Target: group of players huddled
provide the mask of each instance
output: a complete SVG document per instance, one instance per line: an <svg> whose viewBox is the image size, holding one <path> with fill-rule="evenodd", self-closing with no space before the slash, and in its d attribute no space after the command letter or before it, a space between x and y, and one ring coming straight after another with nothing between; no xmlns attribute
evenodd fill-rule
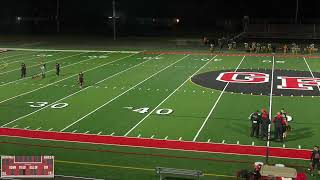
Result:
<svg viewBox="0 0 320 180"><path fill-rule="evenodd" d="M47 68L45 63L40 63L40 72L39 74L31 75L32 79L36 79L40 77L42 78L42 79L46 77L46 74ZM25 63L22 63L20 68L21 72L21 74L20 78L26 78L27 76L27 67ZM81 89L84 85L84 73L82 72L81 71L78 75L78 83ZM56 72L56 76L60 76L60 64L58 63L56 63L55 68Z"/></svg>
<svg viewBox="0 0 320 180"><path fill-rule="evenodd" d="M262 138L264 140L268 140L268 136L269 126L273 121L274 127L274 140L283 142L283 140L287 137L288 131L291 131L291 127L289 124L289 120L291 120L291 116L288 116L284 109L281 109L281 111L276 113L276 115L271 119L270 120L268 112L264 109L260 110L262 111L257 110L257 111L251 114L249 118L251 122L251 136L254 137Z"/></svg>

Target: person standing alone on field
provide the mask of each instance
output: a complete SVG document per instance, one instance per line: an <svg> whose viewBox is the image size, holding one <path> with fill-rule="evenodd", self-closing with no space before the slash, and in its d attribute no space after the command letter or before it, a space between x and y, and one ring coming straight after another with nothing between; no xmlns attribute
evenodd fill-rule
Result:
<svg viewBox="0 0 320 180"><path fill-rule="evenodd" d="M58 63L56 63L56 75L59 76L60 74L60 64Z"/></svg>
<svg viewBox="0 0 320 180"><path fill-rule="evenodd" d="M21 78L25 78L26 76L26 67L25 63L22 63L21 66Z"/></svg>
<svg viewBox="0 0 320 180"><path fill-rule="evenodd" d="M41 74L42 78L45 78L45 73L46 69L45 64L44 64L40 66Z"/></svg>
<svg viewBox="0 0 320 180"><path fill-rule="evenodd" d="M316 166L318 170L318 174L320 177L320 170L319 166L320 162L319 163L320 159L320 155L319 146L314 146L314 148L311 155L310 162L310 166L309 170L311 174L312 177L313 175L313 173L315 169Z"/></svg>
<svg viewBox="0 0 320 180"><path fill-rule="evenodd" d="M250 135L251 137L256 136L254 137L259 137L259 133L260 119L259 111L257 110L256 112L252 113L250 117L251 123L251 135Z"/></svg>
<svg viewBox="0 0 320 180"><path fill-rule="evenodd" d="M81 89L82 87L83 89L84 80L84 76L83 72L80 72L78 76L78 81Z"/></svg>

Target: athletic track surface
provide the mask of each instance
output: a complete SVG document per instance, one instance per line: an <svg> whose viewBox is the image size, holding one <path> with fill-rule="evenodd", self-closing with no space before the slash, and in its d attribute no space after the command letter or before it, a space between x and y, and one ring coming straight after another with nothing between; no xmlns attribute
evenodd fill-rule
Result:
<svg viewBox="0 0 320 180"><path fill-rule="evenodd" d="M265 156L266 152L266 147L262 146L239 145L235 144L206 143L204 142L180 141L174 140L165 140L146 138L125 137L121 136L107 136L103 135L83 134L77 133L57 132L34 130L30 130L10 128L0 128L0 136L11 137L15 137L31 139L50 140L57 141L72 142L94 144L110 145L119 146L135 147L144 148L161 149L176 150L196 152L205 152L209 153L230 154L238 155L255 156ZM309 160L311 152L310 150L302 149L279 148L275 147L269 147L269 153L270 157Z"/></svg>

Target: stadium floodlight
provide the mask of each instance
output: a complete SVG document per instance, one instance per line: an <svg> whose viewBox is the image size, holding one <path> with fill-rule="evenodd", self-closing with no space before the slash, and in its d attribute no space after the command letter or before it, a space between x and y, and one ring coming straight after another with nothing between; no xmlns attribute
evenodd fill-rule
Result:
<svg viewBox="0 0 320 180"><path fill-rule="evenodd" d="M175 21L177 22L175 23L177 23L181 22L180 21L179 17L178 19L177 17Z"/></svg>

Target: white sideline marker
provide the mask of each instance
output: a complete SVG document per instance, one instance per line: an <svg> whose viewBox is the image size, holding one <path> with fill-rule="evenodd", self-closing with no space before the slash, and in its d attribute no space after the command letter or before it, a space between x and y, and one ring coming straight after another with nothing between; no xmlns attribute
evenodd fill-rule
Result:
<svg viewBox="0 0 320 180"><path fill-rule="evenodd" d="M27 129L31 127L29 126L28 126L23 129Z"/></svg>
<svg viewBox="0 0 320 180"><path fill-rule="evenodd" d="M168 138L168 136L167 136L163 139L167 140Z"/></svg>
<svg viewBox="0 0 320 180"><path fill-rule="evenodd" d="M15 125L11 128L14 128L18 126L19 125Z"/></svg>
<svg viewBox="0 0 320 180"><path fill-rule="evenodd" d="M252 140L252 146L256 145L255 144Z"/></svg>
<svg viewBox="0 0 320 180"><path fill-rule="evenodd" d="M73 133L78 132L76 131L78 130L74 130L74 131L71 132Z"/></svg>
<svg viewBox="0 0 320 180"><path fill-rule="evenodd" d="M103 132L101 130L97 135L99 135Z"/></svg>
<svg viewBox="0 0 320 180"><path fill-rule="evenodd" d="M238 146L239 145L239 141L237 141Z"/></svg>
<svg viewBox="0 0 320 180"><path fill-rule="evenodd" d="M116 133L114 132L110 134L112 136Z"/></svg>
<svg viewBox="0 0 320 180"><path fill-rule="evenodd" d="M204 127L210 117L214 110L220 100L220 99L225 91L229 84L229 81L225 86L223 90L221 92L218 98L215 102L215 103L208 114L202 125L196 134L193 140L193 141L197 141L196 140L198 137L200 133ZM236 72L239 68L246 56L243 56L243 57L240 62L238 66L236 68L234 72Z"/></svg>
<svg viewBox="0 0 320 180"><path fill-rule="evenodd" d="M208 139L207 143L208 141L208 144L211 140L212 139Z"/></svg>
<svg viewBox="0 0 320 180"><path fill-rule="evenodd" d="M301 145L298 145L298 149L301 149Z"/></svg>
<svg viewBox="0 0 320 180"><path fill-rule="evenodd" d="M50 131L54 128L51 128L47 131Z"/></svg>
<svg viewBox="0 0 320 180"><path fill-rule="evenodd" d="M85 134L89 133L91 131L86 131Z"/></svg>
<svg viewBox="0 0 320 180"><path fill-rule="evenodd" d="M182 137L180 137L179 140L180 142L182 139Z"/></svg>
<svg viewBox="0 0 320 180"><path fill-rule="evenodd" d="M155 135L152 135L150 138L152 138L150 139L154 138Z"/></svg>
<svg viewBox="0 0 320 180"><path fill-rule="evenodd" d="M284 149L286 147L284 143L283 146Z"/></svg>
<svg viewBox="0 0 320 180"><path fill-rule="evenodd" d="M225 140L223 140L222 143L223 145L225 142Z"/></svg>
<svg viewBox="0 0 320 180"><path fill-rule="evenodd" d="M137 137L140 138L141 137L141 133L140 135L139 133Z"/></svg>
<svg viewBox="0 0 320 180"><path fill-rule="evenodd" d="M39 127L35 130L40 130L42 128L40 127Z"/></svg>

